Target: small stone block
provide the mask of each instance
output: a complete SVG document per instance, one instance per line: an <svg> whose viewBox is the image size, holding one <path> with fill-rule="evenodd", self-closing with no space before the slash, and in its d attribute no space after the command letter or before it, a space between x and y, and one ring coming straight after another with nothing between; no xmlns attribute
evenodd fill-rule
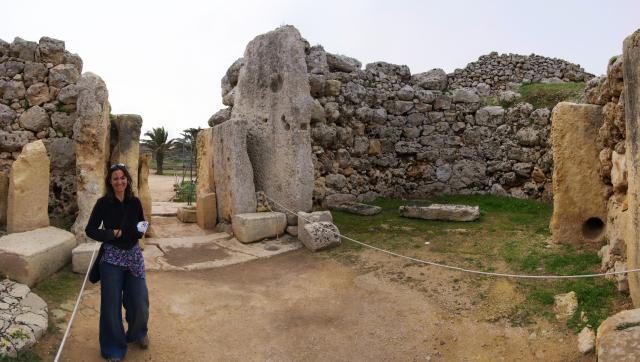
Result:
<svg viewBox="0 0 640 362"><path fill-rule="evenodd" d="M283 235L287 226L287 219L285 213L275 212L264 212L260 213L253 213L237 214L232 217L232 226L234 235L241 243L248 243L279 235Z"/></svg>

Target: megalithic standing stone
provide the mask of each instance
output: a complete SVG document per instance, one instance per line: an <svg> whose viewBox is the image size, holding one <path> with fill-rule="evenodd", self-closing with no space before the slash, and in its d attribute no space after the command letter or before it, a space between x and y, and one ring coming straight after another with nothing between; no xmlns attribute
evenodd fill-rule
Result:
<svg viewBox="0 0 640 362"><path fill-rule="evenodd" d="M14 233L28 231L49 226L48 205L50 170L50 161L42 139L24 146L20 154L13 164L9 182L7 216L7 232Z"/></svg>
<svg viewBox="0 0 640 362"><path fill-rule="evenodd" d="M248 129L247 148L253 169L256 190L262 191L287 207L302 211L310 211L312 206L312 196L314 181L310 132L310 122L313 104L310 92L305 55L306 42L294 26L283 26L273 31L258 36L249 43L244 54L244 66L240 71L231 118L233 120L246 120Z"/></svg>
<svg viewBox="0 0 640 362"><path fill-rule="evenodd" d="M139 144L142 122L141 116L134 114L118 114L112 121L117 130L117 140L111 140L115 142L115 146L112 151L111 156L111 164L121 163L125 164L132 178L132 189L137 196L138 192L138 173L139 151Z"/></svg>
<svg viewBox="0 0 640 362"><path fill-rule="evenodd" d="M626 152L629 153L627 160L631 162L628 166L628 194L630 218L629 224L631 237L627 241L627 269L634 269L640 267L640 177L640 158L638 141L640 137L640 29L625 39L623 45L623 71L625 102L626 132ZM640 276L636 273L629 273L629 288L633 303L636 308L640 307Z"/></svg>
<svg viewBox="0 0 640 362"><path fill-rule="evenodd" d="M76 175L78 215L72 229L77 238L78 242L86 242L87 238L84 230L95 202L104 195L105 190L106 166L109 159L109 130L110 122L109 118L110 108L108 101L108 92L104 81L97 75L87 72L82 75L77 85L79 89L79 94L77 102L77 112L78 118L74 125L74 138L76 158Z"/></svg>

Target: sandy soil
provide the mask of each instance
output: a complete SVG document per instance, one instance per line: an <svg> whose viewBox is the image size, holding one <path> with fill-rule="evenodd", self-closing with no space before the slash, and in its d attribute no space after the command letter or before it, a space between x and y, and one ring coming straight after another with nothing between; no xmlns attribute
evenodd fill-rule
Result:
<svg viewBox="0 0 640 362"><path fill-rule="evenodd" d="M594 361L593 356L581 357L577 350L576 338L542 323L527 328L511 327L495 315L502 313L500 305L512 303L515 293L513 286L504 281L487 282L488 302L486 306L474 308L473 297L478 290L467 289L466 283L451 283L452 274L424 267L402 265L397 259L372 253L363 253L364 261L356 267L333 260L326 254L312 254L304 249L271 258L207 271L147 273L151 304L150 336L151 348L145 351L132 344L126 360L139 361L301 361L497 361ZM94 285L85 298L63 355L63 361L100 361L97 332L99 303L99 291ZM399 277L398 273L428 276L429 282L421 289ZM385 263L385 267L375 267L379 263Z"/></svg>
<svg viewBox="0 0 640 362"><path fill-rule="evenodd" d="M175 194L173 187L176 181L175 177L172 175L158 175L150 173L148 182L149 182L150 193L152 197L152 201L171 201Z"/></svg>

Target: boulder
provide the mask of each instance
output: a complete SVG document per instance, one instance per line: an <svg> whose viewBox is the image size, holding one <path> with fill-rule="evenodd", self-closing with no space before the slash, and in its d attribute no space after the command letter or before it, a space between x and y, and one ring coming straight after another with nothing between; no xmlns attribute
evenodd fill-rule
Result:
<svg viewBox="0 0 640 362"><path fill-rule="evenodd" d="M348 194L343 194L337 193L339 194L335 194L327 195L323 201L323 207L330 208L332 208L344 203L350 202L354 202L356 199L356 195Z"/></svg>
<svg viewBox="0 0 640 362"><path fill-rule="evenodd" d="M21 232L49 226L48 204L50 171L50 161L42 139L24 146L22 151L13 164L9 181L7 209L7 232L12 233Z"/></svg>
<svg viewBox="0 0 640 362"><path fill-rule="evenodd" d="M459 89L454 90L452 99L454 103L477 103L481 100L478 95L474 89L459 88Z"/></svg>
<svg viewBox="0 0 640 362"><path fill-rule="evenodd" d="M369 205L356 202L346 202L348 203L343 203L335 206L330 209L342 211L353 214L367 216L372 216L377 214L381 212L382 208L378 206Z"/></svg>
<svg viewBox="0 0 640 362"><path fill-rule="evenodd" d="M97 258L97 254L100 247L102 243L96 242L87 242L79 245L72 250L72 271L76 273L83 274L87 273L91 260Z"/></svg>
<svg viewBox="0 0 640 362"><path fill-rule="evenodd" d="M313 103L310 92L305 53L306 43L295 28L291 26L284 26L257 37L248 44L244 56L244 65L240 71L235 102L230 120L247 120L247 148L253 169L255 187L288 208L306 211L311 210L314 175L311 147L310 124ZM222 194L219 190L216 181L216 194Z"/></svg>
<svg viewBox="0 0 640 362"><path fill-rule="evenodd" d="M314 252L323 250L340 245L341 240L337 226L330 222L313 222L311 223L306 223L302 229L298 226L299 233L298 238L307 248Z"/></svg>
<svg viewBox="0 0 640 362"><path fill-rule="evenodd" d="M71 64L59 64L49 70L49 77L48 81L49 85L57 88L61 89L70 84L77 83L80 78L80 74L78 70L75 65Z"/></svg>
<svg viewBox="0 0 640 362"><path fill-rule="evenodd" d="M441 69L437 68L431 70L427 72L415 74L411 78L411 82L415 85L427 90L435 90L442 91L447 88L448 81L448 77L445 71Z"/></svg>
<svg viewBox="0 0 640 362"><path fill-rule="evenodd" d="M432 204L428 206L400 206L399 210L400 216L410 218L417 218L429 220L463 221L473 221L478 219L480 215L480 211L479 206L458 205L440 204Z"/></svg>
<svg viewBox="0 0 640 362"><path fill-rule="evenodd" d="M111 140L111 144L115 141L115 145L112 151L110 160L111 164L122 163L126 165L132 179L132 189L137 195L138 175L139 147L139 143L141 128L143 122L141 116L134 114L118 114L111 121L116 130L117 140Z"/></svg>
<svg viewBox="0 0 640 362"><path fill-rule="evenodd" d="M640 157L638 140L640 139L640 128L636 125L640 124L640 72L637 71L640 67L640 29L636 31L625 39L623 45L623 62L622 66L624 82L624 98L626 125L626 144L627 160L628 184L629 210L630 214L629 221L632 236L640 234ZM633 237L627 244L627 268L632 269L640 268L640 245L637 238ZM640 307L640 276L636 273L630 273L629 278L629 287L634 306Z"/></svg>
<svg viewBox="0 0 640 362"><path fill-rule="evenodd" d="M247 122L239 119L233 119L213 127L212 141L213 169L217 171L213 176L216 194L216 202L218 222L231 222L232 215L246 213L255 212L257 203L253 178L254 172L246 150Z"/></svg>
<svg viewBox="0 0 640 362"><path fill-rule="evenodd" d="M88 72L83 74L77 84L79 88L79 94L77 104L77 119L73 127L73 138L75 143L76 163L76 179L78 215L72 229L79 242L83 242L87 239L84 231L92 209L97 199L103 196L105 187L104 182L106 175L106 168L109 158L109 144L110 122L109 118L110 106L108 102L108 92L105 84L101 78L94 74Z"/></svg>
<svg viewBox="0 0 640 362"><path fill-rule="evenodd" d="M601 106L561 102L553 109L551 134L554 165L552 178L553 182L554 207L550 227L554 242L574 244L586 241L591 242L598 242L602 239L606 217L606 187L599 175L600 163L597 142L598 131L603 121Z"/></svg>
<svg viewBox="0 0 640 362"><path fill-rule="evenodd" d="M212 115L208 121L208 123L210 127L214 127L214 126L222 123L230 119L231 115L231 108L223 108L225 109L220 109L219 111Z"/></svg>
<svg viewBox="0 0 640 362"><path fill-rule="evenodd" d="M72 250L76 245L75 236L70 232L52 227L46 227L25 232L9 234L0 238L0 273L8 276L13 280L32 286L54 273L71 261Z"/></svg>
<svg viewBox="0 0 640 362"><path fill-rule="evenodd" d="M234 236L242 243L248 243L261 240L267 238L283 235L287 226L287 219L285 214L280 212L261 212L259 213L247 213L234 215L232 219L232 227Z"/></svg>
<svg viewBox="0 0 640 362"><path fill-rule="evenodd" d="M640 309L634 309L620 312L608 318L600 324L597 330L596 347L598 362L636 361L640 347Z"/></svg>
<svg viewBox="0 0 640 362"><path fill-rule="evenodd" d="M46 111L40 106L35 106L30 108L19 117L19 123L22 128L35 132L46 130L51 126L50 118Z"/></svg>
<svg viewBox="0 0 640 362"><path fill-rule="evenodd" d="M47 149L51 164L51 170L56 171L67 171L71 170L72 173L75 168L75 161L74 143L70 138L64 137L59 138L53 138L47 139L45 145Z"/></svg>
<svg viewBox="0 0 640 362"><path fill-rule="evenodd" d="M15 111L10 107L6 105L0 103L0 128L3 128L8 126L12 124L17 116Z"/></svg>
<svg viewBox="0 0 640 362"><path fill-rule="evenodd" d="M138 166L138 196L141 202L143 208L144 216L145 220L150 222L152 213L152 199L150 194L149 181L148 183L149 175L149 164L152 158L152 153L143 153L139 155Z"/></svg>
<svg viewBox="0 0 640 362"><path fill-rule="evenodd" d="M23 146L27 144L31 140L35 138L32 132L28 131L16 131L10 132L0 131L0 151L13 152L21 150Z"/></svg>
<svg viewBox="0 0 640 362"><path fill-rule="evenodd" d="M578 350L583 354L588 354L594 351L595 345L595 341L596 337L594 332L588 327L584 327L578 336Z"/></svg>
<svg viewBox="0 0 640 362"><path fill-rule="evenodd" d="M614 151L613 150L611 160L612 164L611 173L611 181L614 191L618 193L622 193L626 192L627 188L627 178L626 159L625 154L620 154Z"/></svg>
<svg viewBox="0 0 640 362"><path fill-rule="evenodd" d="M361 69L362 63L356 59L347 56L336 54L326 53L326 61L328 65L330 71L337 72L344 72L349 73L357 71Z"/></svg>
<svg viewBox="0 0 640 362"><path fill-rule="evenodd" d="M41 37L39 41L38 46L41 61L47 63L52 63L54 66L63 63L65 59L65 42L63 41L47 37Z"/></svg>
<svg viewBox="0 0 640 362"><path fill-rule="evenodd" d="M177 219L183 223L196 223L197 219L196 208L192 206L187 206L185 207L181 207L177 209Z"/></svg>
<svg viewBox="0 0 640 362"><path fill-rule="evenodd" d="M49 101L50 99L50 94L49 87L44 83L39 82L32 85L27 88L26 93L26 98L30 106L38 106Z"/></svg>

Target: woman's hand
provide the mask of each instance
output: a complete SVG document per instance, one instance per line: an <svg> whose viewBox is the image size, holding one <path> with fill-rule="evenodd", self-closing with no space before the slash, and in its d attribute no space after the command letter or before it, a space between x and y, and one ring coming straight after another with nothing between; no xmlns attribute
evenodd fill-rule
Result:
<svg viewBox="0 0 640 362"><path fill-rule="evenodd" d="M114 229L113 232L115 238L120 238L122 235L122 230L118 229Z"/></svg>

